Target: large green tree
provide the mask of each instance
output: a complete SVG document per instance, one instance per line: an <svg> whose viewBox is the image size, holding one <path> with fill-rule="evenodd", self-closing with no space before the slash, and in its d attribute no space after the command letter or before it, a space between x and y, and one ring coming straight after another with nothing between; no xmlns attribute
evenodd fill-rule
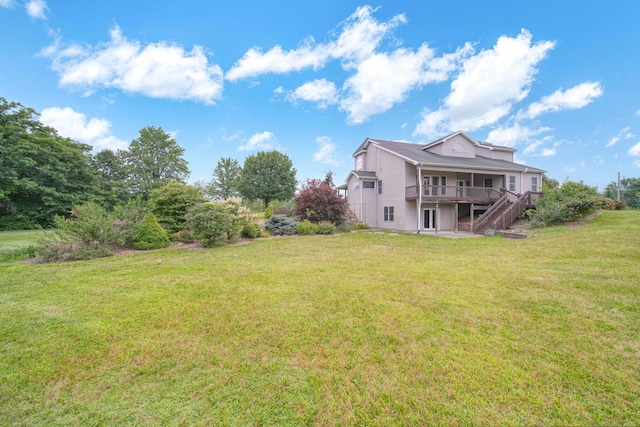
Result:
<svg viewBox="0 0 640 427"><path fill-rule="evenodd" d="M116 152L106 149L97 153L91 160L91 165L98 173L98 187L100 191L100 203L105 207L110 210L117 205L122 205L126 203L132 195L127 191L125 183L127 175L122 151Z"/></svg>
<svg viewBox="0 0 640 427"><path fill-rule="evenodd" d="M140 195L146 198L152 189L161 187L171 181L185 182L190 173L187 162L183 157L184 149L178 145L175 139L161 128L149 126L139 130L139 137L131 142L128 150L123 153L123 157L127 172L127 182L129 189L133 194Z"/></svg>
<svg viewBox="0 0 640 427"><path fill-rule="evenodd" d="M213 170L213 179L206 189L207 194L216 199L228 199L238 195L238 187L242 169L237 160L223 157L218 162L216 166Z"/></svg>
<svg viewBox="0 0 640 427"><path fill-rule="evenodd" d="M247 199L252 200L262 200L267 207L272 200L289 200L294 196L297 182L296 179L296 169L294 168L290 159L287 155L276 151L270 151L268 152L259 152L246 158L244 164L240 178L238 188L241 195Z"/></svg>
<svg viewBox="0 0 640 427"><path fill-rule="evenodd" d="M620 190L621 200L625 202L629 207L636 208L640 208L640 178L624 178L620 180ZM603 192L603 196L616 200L617 198L617 182L612 182L606 186Z"/></svg>
<svg viewBox="0 0 640 427"><path fill-rule="evenodd" d="M0 97L0 229L30 228L36 226L49 227L53 222L55 215L62 215L74 206L90 200L96 192L96 174L89 164L89 154L91 147L60 136L55 130L40 123L34 110Z"/></svg>

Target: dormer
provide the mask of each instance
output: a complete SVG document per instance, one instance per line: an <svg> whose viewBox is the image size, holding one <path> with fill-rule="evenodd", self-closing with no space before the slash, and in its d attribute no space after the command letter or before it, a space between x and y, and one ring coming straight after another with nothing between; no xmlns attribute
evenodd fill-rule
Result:
<svg viewBox="0 0 640 427"><path fill-rule="evenodd" d="M436 154L452 157L474 158L478 156L509 161L513 161L514 149L507 147L496 146L485 142L479 142L475 140L461 131L455 133L426 145L421 148L424 150Z"/></svg>

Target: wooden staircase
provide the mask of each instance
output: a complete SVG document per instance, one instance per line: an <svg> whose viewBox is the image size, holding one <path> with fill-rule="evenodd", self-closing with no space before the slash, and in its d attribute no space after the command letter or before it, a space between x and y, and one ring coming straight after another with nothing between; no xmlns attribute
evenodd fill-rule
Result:
<svg viewBox="0 0 640 427"><path fill-rule="evenodd" d="M525 210L533 205L532 197L532 193L529 191L521 195L516 195L510 192L504 191L500 198L482 215L473 223L473 232L477 234L486 234L486 230L506 230ZM513 196L518 197L513 201Z"/></svg>

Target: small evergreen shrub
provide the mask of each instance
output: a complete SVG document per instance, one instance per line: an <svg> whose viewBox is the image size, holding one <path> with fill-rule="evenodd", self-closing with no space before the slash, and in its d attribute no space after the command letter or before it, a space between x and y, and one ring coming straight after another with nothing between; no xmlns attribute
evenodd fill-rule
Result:
<svg viewBox="0 0 640 427"><path fill-rule="evenodd" d="M260 236L260 228L257 224L251 223L247 223L243 228L241 232L241 237L250 239L254 239Z"/></svg>
<svg viewBox="0 0 640 427"><path fill-rule="evenodd" d="M364 222L360 222L356 224L353 227L354 230L360 230L369 229L370 227L366 224Z"/></svg>
<svg viewBox="0 0 640 427"><path fill-rule="evenodd" d="M272 235L292 235L296 234L296 222L292 219L286 215L274 214L265 224L265 229Z"/></svg>
<svg viewBox="0 0 640 427"><path fill-rule="evenodd" d="M268 220L273 214L274 209L273 206L268 206L264 211L264 218Z"/></svg>
<svg viewBox="0 0 640 427"><path fill-rule="evenodd" d="M170 242L169 238L166 232L159 224L154 214L150 213L146 217L142 223L134 239L132 246L133 250L147 250L164 248L169 246Z"/></svg>
<svg viewBox="0 0 640 427"><path fill-rule="evenodd" d="M332 223L328 221L322 221L317 224L317 233L319 234L326 235L330 235L335 233L336 231L336 226Z"/></svg>
<svg viewBox="0 0 640 427"><path fill-rule="evenodd" d="M297 223L296 226L296 230L297 234L302 235L314 235L318 233L318 229L319 229L318 225L315 224L311 222L307 219L304 219L306 220Z"/></svg>

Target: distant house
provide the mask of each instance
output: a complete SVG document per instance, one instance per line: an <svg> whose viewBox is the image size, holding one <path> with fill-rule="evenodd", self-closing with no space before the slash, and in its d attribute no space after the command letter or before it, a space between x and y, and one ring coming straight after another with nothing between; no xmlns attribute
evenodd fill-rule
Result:
<svg viewBox="0 0 640 427"><path fill-rule="evenodd" d="M486 229L504 229L527 208L533 206L541 190L543 170L514 162L514 149L477 141L460 131L425 145L366 138L353 154L355 166L340 189L345 191L350 208L359 220L373 227L422 232L427 231L465 231L482 232Z"/></svg>

